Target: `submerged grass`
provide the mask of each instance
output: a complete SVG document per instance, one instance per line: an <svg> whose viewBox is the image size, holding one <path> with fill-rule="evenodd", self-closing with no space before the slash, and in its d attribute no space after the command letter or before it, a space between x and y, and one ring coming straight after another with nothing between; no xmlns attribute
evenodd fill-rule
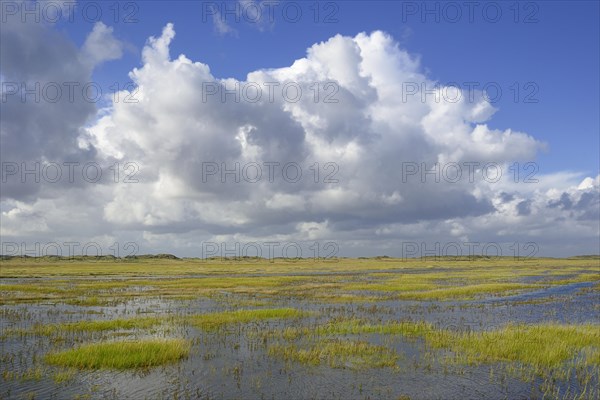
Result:
<svg viewBox="0 0 600 400"><path fill-rule="evenodd" d="M293 344L277 344L269 347L268 352L270 355L280 357L287 361L293 361L311 365L318 365L325 364L332 368L344 368L357 369L372 368L395 367L399 357L384 346L379 346L363 341L353 341L336 339L320 340L306 349L300 348Z"/></svg>
<svg viewBox="0 0 600 400"><path fill-rule="evenodd" d="M239 323L248 323L254 321L274 319L293 318L299 318L307 315L307 313L293 308L277 308L273 309L262 309L242 310L218 312L196 315L189 318L191 324L199 328L206 330L215 330L225 325Z"/></svg>
<svg viewBox="0 0 600 400"><path fill-rule="evenodd" d="M309 327L288 327L278 332L270 332L266 334L283 338L287 340L293 340L304 337L318 336L357 335L364 334L377 334L400 335L408 337L422 337L433 328L429 323L423 322L401 321L391 321L386 323L376 324L372 324L363 320L354 319L343 319L331 321L325 324Z"/></svg>
<svg viewBox="0 0 600 400"><path fill-rule="evenodd" d="M288 327L273 335L288 341L319 336L333 337L343 335L379 334L386 335L398 335L411 338L422 338L431 349L445 349L453 352L449 361L471 365L484 363L515 362L528 367L540 376L549 375L547 371L557 371L570 368L600 367L600 325L591 324L571 325L552 323L529 325L520 325L510 324L502 328L489 331L459 331L439 328L430 323L422 321L391 321L384 323L374 324L358 319L332 320L326 324L302 328ZM316 349L309 351L297 349L294 344L275 346L272 354L283 354L286 358L304 362L311 359Z"/></svg>
<svg viewBox="0 0 600 400"><path fill-rule="evenodd" d="M73 349L47 354L44 359L47 364L82 369L115 369L120 370L152 367L176 362L188 356L191 346L188 341L181 339L153 339L122 342L110 342L89 344Z"/></svg>
<svg viewBox="0 0 600 400"><path fill-rule="evenodd" d="M443 288L420 292L403 293L398 295L398 299L423 300L469 300L474 299L480 296L493 296L503 295L527 289L539 289L543 287L539 285L516 283L485 283L479 284L451 287Z"/></svg>
<svg viewBox="0 0 600 400"><path fill-rule="evenodd" d="M309 313L291 308L274 308L270 309L254 309L218 312L185 316L160 316L125 318L106 320L87 320L55 324L37 324L28 329L8 329L4 330L4 336L32 335L43 336L62 336L72 334L79 334L110 331L145 330L159 326L168 322L170 326L182 326L188 323L204 330L215 330L225 325L273 319L297 318L309 315Z"/></svg>
<svg viewBox="0 0 600 400"><path fill-rule="evenodd" d="M34 325L31 329L11 331L7 330L6 334L32 334L40 336L51 336L65 334L76 334L88 332L114 331L118 330L149 329L162 323L167 319L164 317L138 317L134 318L105 320L82 321L54 324L40 324Z"/></svg>
<svg viewBox="0 0 600 400"><path fill-rule="evenodd" d="M434 347L442 347L451 349L456 355L457 359L471 364L503 361L518 362L529 365L540 371L547 368L554 369L564 367L566 362L572 362L578 366L600 366L600 326L592 324L576 325L568 325L547 323L534 325L509 325L497 330L485 332L457 333L432 330L425 335L427 342Z"/></svg>

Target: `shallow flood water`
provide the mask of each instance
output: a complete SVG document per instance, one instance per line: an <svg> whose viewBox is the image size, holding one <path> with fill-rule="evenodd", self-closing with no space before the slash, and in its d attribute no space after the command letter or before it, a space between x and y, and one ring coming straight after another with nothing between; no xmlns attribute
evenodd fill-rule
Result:
<svg viewBox="0 0 600 400"><path fill-rule="evenodd" d="M229 399L233 398L246 399L416 399L427 398L485 399L574 397L593 398L598 394L598 368L592 365L586 384L572 376L555 382L549 389L543 377L526 377L510 372L499 362L463 364L443 361L449 350L429 348L423 338L369 333L338 335L340 340L359 340L384 347L397 356L394 367L362 367L351 359L345 364L332 366L325 363L307 364L275 356L268 351L271 346L284 342L278 333L289 327L310 329L332 321L354 319L376 323L391 321L426 321L441 329L464 332L492 331L508 324L558 322L569 324L598 323L600 315L598 292L591 290L598 281L572 283L514 294L486 296L464 300L403 300L384 297L377 301L329 301L303 296L221 289L189 298L161 295L140 295L149 289L145 286L131 286L127 297L120 298L117 292L112 292L111 302L99 305L66 304L64 300L48 298L36 301L4 303L0 320L2 331L2 380L0 384L0 398L29 398L52 399L80 398L107 399ZM137 340L149 337L184 338L192 343L190 355L174 364L135 370L79 370L48 365L42 360L47 352L76 347L84 343L118 340ZM30 332L36 326L83 321L146 317L183 317L221 311L258 308L291 308L308 312L301 318L263 320L229 324L215 331L205 330L179 320L173 320L152 328L77 333L65 332L52 335L40 335ZM50 281L45 278L3 279L3 285L39 285ZM86 282L126 282L129 277L86 277ZM304 338L299 336L290 342L302 344ZM176 277L164 276L156 279L168 280ZM314 274L317 282L322 274Z"/></svg>

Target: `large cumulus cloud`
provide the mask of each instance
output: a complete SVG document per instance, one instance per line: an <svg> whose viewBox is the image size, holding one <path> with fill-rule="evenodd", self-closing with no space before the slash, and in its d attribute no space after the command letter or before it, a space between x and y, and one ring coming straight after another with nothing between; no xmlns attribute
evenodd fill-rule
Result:
<svg viewBox="0 0 600 400"><path fill-rule="evenodd" d="M582 246L564 244L565 252L594 252L593 240L598 238L598 178L582 180L577 174L538 176L538 183L515 182L508 166L533 160L543 143L516 129L494 130L486 124L496 111L480 92L471 97L429 80L417 59L401 49L393 38L383 32L360 33L353 38L339 35L310 47L305 57L296 60L288 67L250 72L244 81L215 77L207 65L182 55L172 58L168 47L175 38L174 25L167 24L160 35L149 39L142 52L142 65L129 73L137 89L129 93L136 101L114 103L89 126L79 119L62 140L78 143L77 151L93 151L96 159L134 161L140 168L139 183L72 188L80 198L93 199L88 206L69 203L82 217L88 215L99 228L93 230L81 228L81 236L135 237L148 252L157 249L195 256L201 241L332 240L339 242L341 254L397 254L401 241L533 241L554 247L558 238L548 229L558 225ZM2 203L3 235L29 238L33 233L20 227L26 219L38 238L41 232L64 235L63 213L59 204L64 198L24 200L13 195ZM121 55L108 27L95 27L82 51L95 63ZM436 164L474 165L475 179L435 180L435 175L406 174L406 167L431 168ZM254 181L226 174L222 183L220 169L260 165L263 177ZM506 173L496 181L481 178L481 166L492 162ZM296 182L281 175L285 163L296 163L304 175ZM435 88L435 93L407 95L408 86ZM14 130L2 128L11 149L16 151ZM257 86L263 91L260 99L248 97ZM268 179L268 165L273 165L273 179ZM293 95L299 86L303 94L297 98ZM224 88L234 91L221 98ZM84 74L90 67L82 64Z"/></svg>

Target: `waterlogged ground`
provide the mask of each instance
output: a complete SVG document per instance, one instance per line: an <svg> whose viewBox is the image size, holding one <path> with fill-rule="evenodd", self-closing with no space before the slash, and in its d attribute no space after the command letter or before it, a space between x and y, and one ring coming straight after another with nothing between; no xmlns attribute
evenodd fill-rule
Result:
<svg viewBox="0 0 600 400"><path fill-rule="evenodd" d="M600 367L600 259L443 259L411 261L381 258L360 260L234 260L221 261L153 259L122 260L66 259L14 259L0 261L1 329L0 398L113 399L165 398L186 399L308 399L535 398L598 398Z"/></svg>

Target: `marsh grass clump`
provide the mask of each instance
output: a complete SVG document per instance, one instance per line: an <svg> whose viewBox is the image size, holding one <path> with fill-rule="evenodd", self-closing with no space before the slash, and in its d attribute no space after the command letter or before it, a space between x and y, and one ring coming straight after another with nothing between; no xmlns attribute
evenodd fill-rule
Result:
<svg viewBox="0 0 600 400"><path fill-rule="evenodd" d="M148 368L176 362L188 356L191 346L188 341L181 339L151 339L147 340L96 343L84 345L73 349L46 354L44 359L46 363L58 366L82 369L115 369L119 370L143 368Z"/></svg>
<svg viewBox="0 0 600 400"><path fill-rule="evenodd" d="M600 366L600 326L591 324L577 325L547 324L533 325L516 325L512 324L497 330L485 332L478 332L458 333L447 331L432 331L426 335L427 342L434 347L442 347L451 349L456 355L458 360L469 363L494 362L501 361L518 362L531 366L538 372L542 372L546 369L558 369L565 366L569 360L579 367L592 366Z"/></svg>
<svg viewBox="0 0 600 400"><path fill-rule="evenodd" d="M398 299L421 300L471 300L483 296L494 296L510 294L529 289L539 289L543 287L539 285L518 283L483 283L461 286L445 287L431 290L416 292L409 292L397 294Z"/></svg>
<svg viewBox="0 0 600 400"><path fill-rule="evenodd" d="M7 382L13 380L17 380L22 382L35 381L39 381L43 379L45 372L41 367L37 366L38 367L32 367L20 372L16 371L8 370L3 370L1 374L3 381Z"/></svg>
<svg viewBox="0 0 600 400"><path fill-rule="evenodd" d="M317 326L313 331L319 335L377 334L402 335L408 337L416 337L423 336L433 329L433 325L426 322L420 321L415 322L409 321L390 321L385 323L373 324L360 319L347 319L349 320L333 321L324 325Z"/></svg>
<svg viewBox="0 0 600 400"><path fill-rule="evenodd" d="M40 324L33 327L30 332L31 333L42 336L48 336L59 335L67 333L76 333L95 332L138 329L148 329L158 325L165 321L165 318L155 317L141 317L139 318L134 318L105 320L83 321L46 325Z"/></svg>
<svg viewBox="0 0 600 400"><path fill-rule="evenodd" d="M69 305L79 306L84 307L93 307L110 306L114 306L125 303L127 298L104 297L92 296L84 296L75 298L65 299L62 303Z"/></svg>
<svg viewBox="0 0 600 400"><path fill-rule="evenodd" d="M422 337L433 330L434 326L429 323L421 321L416 322L408 321L392 321L376 324L371 323L362 319L354 318L349 319L342 318L332 320L326 323L308 327L287 327L281 330L265 332L265 335L275 338L282 338L288 341L295 340L303 337L322 336L357 335L366 334L399 335L407 337Z"/></svg>
<svg viewBox="0 0 600 400"><path fill-rule="evenodd" d="M342 290L376 293L386 293L394 299L399 300L414 300L435 301L458 300L471 300L484 297L510 294L533 289L542 289L551 283L539 284L528 284L520 281L523 277L537 276L543 271L532 271L526 268L518 270L506 269L483 270L479 268L451 269L446 272L407 272L395 274L387 273L370 274L367 278L344 285ZM581 277L582 281L590 277Z"/></svg>
<svg viewBox="0 0 600 400"><path fill-rule="evenodd" d="M434 289L438 287L436 283L439 277L437 274L426 273L422 274L413 274L409 273L399 274L393 274L389 273L379 274L374 273L370 275L370 279L351 283L344 285L344 290L349 290L395 292L408 292Z"/></svg>
<svg viewBox="0 0 600 400"><path fill-rule="evenodd" d="M218 312L198 315L190 317L190 322L197 327L206 330L215 330L225 325L239 323L248 323L254 321L274 319L295 318L306 316L308 313L292 308L276 308L274 309L262 309L242 310Z"/></svg>
<svg viewBox="0 0 600 400"><path fill-rule="evenodd" d="M76 374L77 370L72 368L67 370L55 372L52 376L53 380L57 384L67 383L73 380Z"/></svg>
<svg viewBox="0 0 600 400"><path fill-rule="evenodd" d="M396 367L399 356L386 347L372 344L365 341L355 341L335 339L328 339L315 342L307 349L299 348L294 344L277 344L269 347L268 351L269 355L280 357L287 361L293 361L309 365L318 365L325 364L332 368L343 368L356 369L373 368Z"/></svg>
<svg viewBox="0 0 600 400"><path fill-rule="evenodd" d="M331 321L325 324L302 328L290 327L269 334L274 338L279 338L289 342L304 338L315 337L327 337L319 341L325 344L323 348L332 349L332 342L323 340L330 340L340 335L397 335L409 338L422 338L429 349L443 349L452 353L444 359L448 362L472 365L499 362L520 365L535 375L542 376L559 376L561 371L566 371L570 368L600 367L600 326L592 324L573 325L550 323L531 325L520 325L510 324L502 328L489 331L460 331L441 328L425 321L390 321L383 323L372 323L359 319L342 319ZM288 345L276 345L269 350L271 354L280 354L286 358L306 362L319 358L316 347L310 350L298 350L294 344Z"/></svg>

